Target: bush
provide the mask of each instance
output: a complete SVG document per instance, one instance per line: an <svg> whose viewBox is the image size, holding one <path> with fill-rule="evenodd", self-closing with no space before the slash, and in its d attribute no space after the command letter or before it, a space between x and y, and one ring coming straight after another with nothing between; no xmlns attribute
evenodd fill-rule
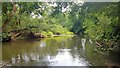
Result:
<svg viewBox="0 0 120 68"><path fill-rule="evenodd" d="M47 36L52 36L53 34L53 32L49 32L51 31L47 32Z"/></svg>
<svg viewBox="0 0 120 68"><path fill-rule="evenodd" d="M67 32L64 34L70 35L74 35L74 33L72 32Z"/></svg>

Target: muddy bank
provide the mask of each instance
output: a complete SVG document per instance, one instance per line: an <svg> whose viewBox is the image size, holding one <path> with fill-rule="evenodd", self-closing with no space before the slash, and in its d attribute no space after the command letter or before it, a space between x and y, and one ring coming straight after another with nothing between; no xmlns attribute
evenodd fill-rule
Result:
<svg viewBox="0 0 120 68"><path fill-rule="evenodd" d="M9 34L11 35L4 38L2 38L2 42L8 42L22 39L32 39L41 38L45 38L45 36L40 33L34 33L30 31L24 32L26 31L22 32L12 32Z"/></svg>

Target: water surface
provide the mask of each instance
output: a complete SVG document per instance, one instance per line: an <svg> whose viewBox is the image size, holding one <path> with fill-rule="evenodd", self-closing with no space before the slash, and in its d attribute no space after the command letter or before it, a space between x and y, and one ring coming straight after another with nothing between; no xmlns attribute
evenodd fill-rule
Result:
<svg viewBox="0 0 120 68"><path fill-rule="evenodd" d="M3 43L3 48L2 46L3 53L2 57L3 61L8 63L8 65L23 66L104 66L109 64L108 61L105 56L101 55L94 50L94 44L91 39L87 39L76 36L74 37L61 37L47 38L40 40L21 40L13 42Z"/></svg>

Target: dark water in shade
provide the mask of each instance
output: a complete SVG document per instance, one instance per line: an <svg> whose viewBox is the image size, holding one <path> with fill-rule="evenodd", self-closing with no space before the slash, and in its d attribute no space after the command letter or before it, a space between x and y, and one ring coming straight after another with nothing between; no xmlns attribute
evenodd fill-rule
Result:
<svg viewBox="0 0 120 68"><path fill-rule="evenodd" d="M2 58L3 62L8 62L8 65L21 66L102 66L111 65L115 63L108 60L108 57L101 55L98 52L94 51L94 43L89 39L82 38L75 36L77 37L60 37L48 38L40 40L30 40L28 41L24 40L14 41L16 42L3 43L2 48Z"/></svg>

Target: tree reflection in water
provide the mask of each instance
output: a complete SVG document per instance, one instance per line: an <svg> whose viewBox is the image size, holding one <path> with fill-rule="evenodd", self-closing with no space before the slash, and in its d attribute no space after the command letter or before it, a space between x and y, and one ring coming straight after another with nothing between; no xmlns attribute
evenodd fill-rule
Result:
<svg viewBox="0 0 120 68"><path fill-rule="evenodd" d="M20 66L51 66L80 66L99 65L105 65L106 61L106 57L100 55L93 50L93 46L88 46L91 45L89 39L88 40L84 38L81 38L77 36L75 37L63 37L47 38L40 41L19 41L7 43L3 44L3 53L2 58L4 62L8 61L12 62L11 65ZM99 62L95 61L98 60L99 60Z"/></svg>

